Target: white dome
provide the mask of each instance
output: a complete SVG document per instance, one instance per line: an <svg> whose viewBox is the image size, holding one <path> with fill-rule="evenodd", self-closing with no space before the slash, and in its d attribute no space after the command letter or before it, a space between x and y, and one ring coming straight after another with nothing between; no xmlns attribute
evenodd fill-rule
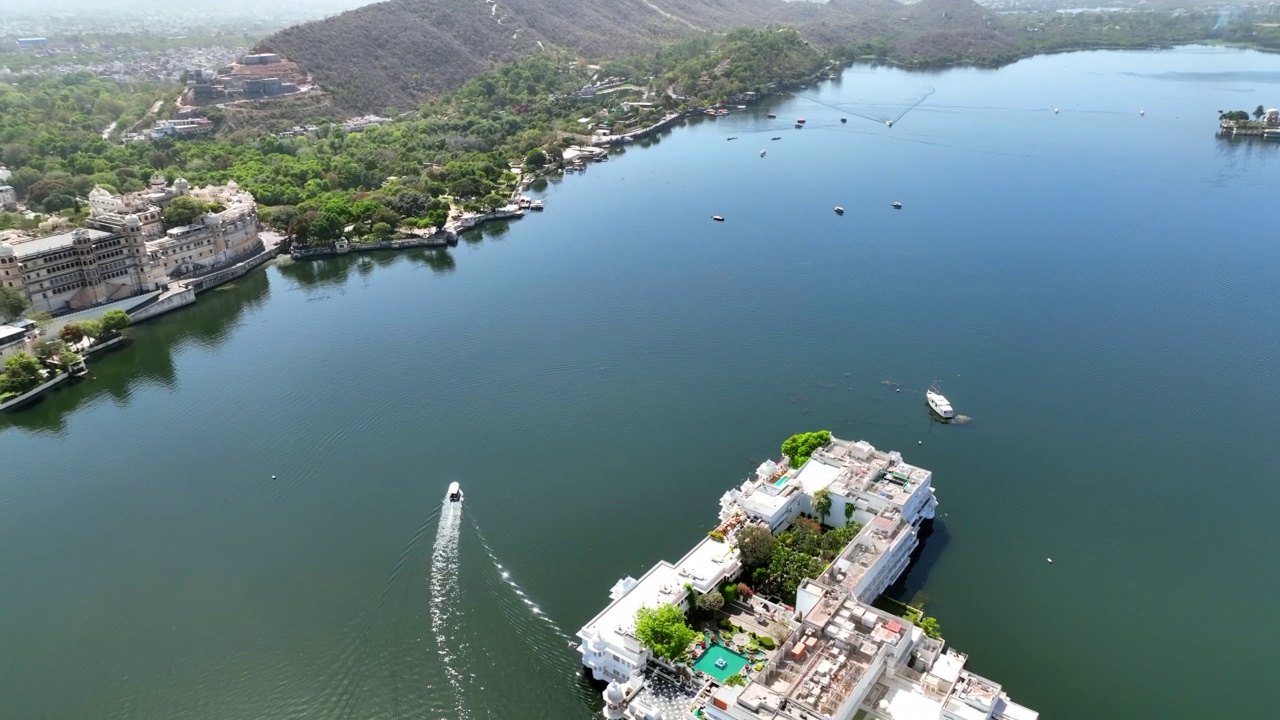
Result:
<svg viewBox="0 0 1280 720"><path fill-rule="evenodd" d="M611 681L608 686L604 694L606 702L613 705L619 704L623 701L625 696L621 685L615 681Z"/></svg>
<svg viewBox="0 0 1280 720"><path fill-rule="evenodd" d="M14 247L10 244L6 242L0 242L0 258L7 258L14 257L16 254Z"/></svg>
<svg viewBox="0 0 1280 720"><path fill-rule="evenodd" d="M230 180L227 184L227 187L234 190L239 189L239 185L234 180Z"/></svg>
<svg viewBox="0 0 1280 720"><path fill-rule="evenodd" d="M99 186L96 186L89 194L89 200L106 200L111 198L111 194L107 191Z"/></svg>
<svg viewBox="0 0 1280 720"><path fill-rule="evenodd" d="M177 189L184 189L189 188L189 183L184 178L178 177L174 182L174 187Z"/></svg>
<svg viewBox="0 0 1280 720"><path fill-rule="evenodd" d="M141 223L140 218L135 214L130 214L125 217L125 222L128 227L135 228L140 227Z"/></svg>

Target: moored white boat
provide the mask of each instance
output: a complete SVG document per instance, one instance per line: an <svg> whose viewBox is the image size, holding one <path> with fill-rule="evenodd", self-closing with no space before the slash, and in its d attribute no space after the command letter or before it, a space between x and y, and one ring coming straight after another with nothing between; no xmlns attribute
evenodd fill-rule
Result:
<svg viewBox="0 0 1280 720"><path fill-rule="evenodd" d="M954 417L954 411L950 403L946 397L931 388L926 393L926 401L935 414L944 419L950 419Z"/></svg>

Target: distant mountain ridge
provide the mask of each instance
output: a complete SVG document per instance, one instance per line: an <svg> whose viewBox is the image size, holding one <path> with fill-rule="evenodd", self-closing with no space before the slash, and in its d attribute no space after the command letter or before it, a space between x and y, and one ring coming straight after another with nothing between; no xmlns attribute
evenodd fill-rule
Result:
<svg viewBox="0 0 1280 720"><path fill-rule="evenodd" d="M545 44L566 47L595 59L653 49L662 43L701 32L744 26L788 25L797 27L812 41L829 47L881 41L890 55L914 62L987 54L1017 45L1000 21L971 0L927 0L907 6L891 0L833 0L829 3L787 2L780 0L609 0L605 2L578 0L390 0L283 30L264 41L259 48L281 53L297 62L331 93L339 106L353 110L381 111L388 107L409 108L425 98L445 92L498 63L513 61L539 51Z"/></svg>

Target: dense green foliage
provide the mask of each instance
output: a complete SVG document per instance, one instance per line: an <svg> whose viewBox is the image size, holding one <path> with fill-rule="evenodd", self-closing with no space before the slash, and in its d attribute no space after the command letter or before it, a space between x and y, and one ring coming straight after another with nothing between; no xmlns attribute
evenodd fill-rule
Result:
<svg viewBox="0 0 1280 720"><path fill-rule="evenodd" d="M714 590L700 596L697 601L697 606L699 610L710 612L714 612L720 610L725 605L726 599L721 592Z"/></svg>
<svg viewBox="0 0 1280 720"><path fill-rule="evenodd" d="M688 625L683 612L676 605L665 604L655 608L642 608L637 612L635 630L637 639L657 657L671 661L679 660L685 656L696 634Z"/></svg>
<svg viewBox="0 0 1280 720"><path fill-rule="evenodd" d="M119 333L129 325L131 321L130 316L123 310L118 308L109 310L105 313L101 319L101 326L104 332L109 335L114 335Z"/></svg>
<svg viewBox="0 0 1280 720"><path fill-rule="evenodd" d="M6 286L0 286L0 322L7 322L19 317L28 305L28 298L22 293Z"/></svg>
<svg viewBox="0 0 1280 720"><path fill-rule="evenodd" d="M829 443L832 436L828 430L821 430L812 432L795 434L782 443L781 450L782 454L789 458L791 467L798 468L806 462L814 451Z"/></svg>
<svg viewBox="0 0 1280 720"><path fill-rule="evenodd" d="M811 45L797 30L790 28L762 31L743 28L732 31L721 37L705 35L674 43L658 52L646 63L637 63L636 76L653 75L660 78L659 86L672 86L676 93L687 97L689 105L696 106L721 102L734 95L746 92L766 92L776 85L791 85L809 81L831 62L830 54Z"/></svg>
<svg viewBox="0 0 1280 720"><path fill-rule="evenodd" d="M37 358L25 352L18 352L8 358L4 364L4 373L0 375L0 400L10 395L19 395L39 385L43 380L41 373L41 363Z"/></svg>
<svg viewBox="0 0 1280 720"><path fill-rule="evenodd" d="M163 214L164 225L169 229L188 226L207 213L221 212L225 208L217 203L208 203L189 196L183 196L172 199L164 209Z"/></svg>
<svg viewBox="0 0 1280 720"><path fill-rule="evenodd" d="M805 578L817 578L826 567L857 534L861 527L855 523L821 532L815 529L814 524L798 523L778 535L765 572L754 582L765 591L779 595L787 602L794 602L797 589Z"/></svg>

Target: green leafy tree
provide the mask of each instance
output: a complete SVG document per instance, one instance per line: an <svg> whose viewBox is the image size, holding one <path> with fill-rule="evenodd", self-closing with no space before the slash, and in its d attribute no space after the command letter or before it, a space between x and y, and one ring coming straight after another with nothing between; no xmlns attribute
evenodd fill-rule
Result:
<svg viewBox="0 0 1280 720"><path fill-rule="evenodd" d="M844 513L846 521L846 525L850 523L855 510L854 504L851 502L846 502L844 509Z"/></svg>
<svg viewBox="0 0 1280 720"><path fill-rule="evenodd" d="M812 499L812 506L814 511L824 523L831 510L833 501L828 490L824 488L814 492Z"/></svg>
<svg viewBox="0 0 1280 720"><path fill-rule="evenodd" d="M384 240L391 237L395 232L392 226L384 222L378 222L373 225L370 232L379 240Z"/></svg>
<svg viewBox="0 0 1280 720"><path fill-rule="evenodd" d="M27 296L18 290L7 287L0 287L0 320L7 322L11 321L19 317L29 304Z"/></svg>
<svg viewBox="0 0 1280 720"><path fill-rule="evenodd" d="M1253 116L1256 121L1260 121L1265 114L1265 110L1264 106L1260 104L1255 109L1253 112Z"/></svg>
<svg viewBox="0 0 1280 720"><path fill-rule="evenodd" d="M5 361L3 374L0 378L0 392L19 394L23 393L39 385L43 380L40 361L32 355L20 351L11 356Z"/></svg>
<svg viewBox="0 0 1280 720"><path fill-rule="evenodd" d="M104 327L101 320L93 319L86 319L77 323L85 336L96 339L104 336Z"/></svg>
<svg viewBox="0 0 1280 720"><path fill-rule="evenodd" d="M545 152L542 148L534 148L526 154L524 162L524 167L531 169L537 169L543 167L547 162L547 156Z"/></svg>
<svg viewBox="0 0 1280 720"><path fill-rule="evenodd" d="M323 242L332 242L342 237L344 230L344 224L342 218L333 212L327 210L319 213L315 218L310 221L310 235L312 240Z"/></svg>
<svg viewBox="0 0 1280 720"><path fill-rule="evenodd" d="M725 679L724 684L727 686L742 686L748 684L745 676L740 673L736 673Z"/></svg>
<svg viewBox="0 0 1280 720"><path fill-rule="evenodd" d="M675 661L685 657L696 634L688 625L684 614L679 607L668 603L655 608L641 608L636 615L635 633L638 640L657 657L670 661Z"/></svg>
<svg viewBox="0 0 1280 720"><path fill-rule="evenodd" d="M101 319L101 325L104 332L109 335L117 335L131 323L131 318L124 310L116 308L106 312Z"/></svg>
<svg viewBox="0 0 1280 720"><path fill-rule="evenodd" d="M721 592L714 590L700 596L697 603L698 608L705 611L712 612L718 611L724 607L726 600Z"/></svg>
<svg viewBox="0 0 1280 720"><path fill-rule="evenodd" d="M791 467L798 468L806 462L814 451L829 443L832 436L828 430L803 433L792 436L782 443L781 453L789 458Z"/></svg>
<svg viewBox="0 0 1280 720"><path fill-rule="evenodd" d="M941 639L941 632L940 627L936 618L925 616L917 623L927 637L934 639Z"/></svg>
<svg viewBox="0 0 1280 720"><path fill-rule="evenodd" d="M776 540L773 534L764 525L752 523L745 526L738 532L735 542L744 563L747 567L759 567L767 564L772 554Z"/></svg>

